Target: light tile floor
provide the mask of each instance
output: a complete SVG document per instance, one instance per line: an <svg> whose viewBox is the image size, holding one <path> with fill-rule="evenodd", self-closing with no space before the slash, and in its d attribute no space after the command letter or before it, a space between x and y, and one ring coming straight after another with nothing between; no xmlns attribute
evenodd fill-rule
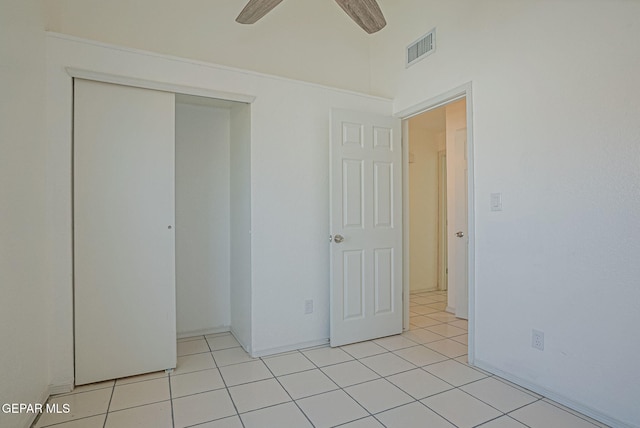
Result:
<svg viewBox="0 0 640 428"><path fill-rule="evenodd" d="M255 359L246 354L232 335L227 333L182 339L178 341L178 362L176 370L170 374L160 372L78 387L71 393L50 397L50 403L70 404L71 412L67 414L43 414L33 428L147 428L284 428L323 427L368 428L377 427L400 428L430 427L537 428L589 428L606 426L534 393L467 365L467 322L445 312L446 292L435 291L411 295L411 329L401 335L335 348L325 346Z"/></svg>

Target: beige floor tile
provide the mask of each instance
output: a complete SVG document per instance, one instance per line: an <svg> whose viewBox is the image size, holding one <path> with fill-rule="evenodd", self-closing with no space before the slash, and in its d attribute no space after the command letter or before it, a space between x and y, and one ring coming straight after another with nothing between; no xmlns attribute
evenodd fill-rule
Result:
<svg viewBox="0 0 640 428"><path fill-rule="evenodd" d="M256 360L248 362L221 367L219 370L227 386L228 387L251 382L267 379L273 377L271 373L266 366L261 360Z"/></svg>
<svg viewBox="0 0 640 428"><path fill-rule="evenodd" d="M266 358L263 358L263 362L268 366L275 376L279 376L303 371L307 370L314 369L315 365L308 360L304 355L298 352Z"/></svg>
<svg viewBox="0 0 640 428"><path fill-rule="evenodd" d="M341 349L345 351L353 357L356 358L362 358L383 353L388 352L388 350L375 343L372 341L363 342L354 344L341 347Z"/></svg>
<svg viewBox="0 0 640 428"><path fill-rule="evenodd" d="M402 335L415 342L419 344L423 344L445 339L444 337L427 330L423 328L420 329L417 329L408 331L403 333Z"/></svg>
<svg viewBox="0 0 640 428"><path fill-rule="evenodd" d="M422 369L416 369L401 373L385 378L413 397L419 400L448 390L454 387Z"/></svg>
<svg viewBox="0 0 640 428"><path fill-rule="evenodd" d="M443 324L442 322L429 317L430 316L424 315L417 315L419 316L414 316L410 317L410 323L418 327L422 328L440 325Z"/></svg>
<svg viewBox="0 0 640 428"><path fill-rule="evenodd" d="M460 329L468 330L468 321L463 319L458 319L458 320L450 322L449 324L455 327L462 328Z"/></svg>
<svg viewBox="0 0 640 428"><path fill-rule="evenodd" d="M168 378L163 378L122 385L116 385L114 389L109 408L110 412L124 409L168 400L170 399L169 382Z"/></svg>
<svg viewBox="0 0 640 428"><path fill-rule="evenodd" d="M295 400L306 397L338 389L338 386L328 377L318 369L312 370L279 377L277 378L287 391Z"/></svg>
<svg viewBox="0 0 640 428"><path fill-rule="evenodd" d="M341 349L337 348L326 347L322 347L306 351L303 351L303 354L309 358L313 363L319 367L323 367L328 365L335 364L351 360L354 360L351 356Z"/></svg>
<svg viewBox="0 0 640 428"><path fill-rule="evenodd" d="M446 339L439 341L431 342L423 345L433 350L450 358L455 358L467 354L468 350L467 345L454 341L450 339Z"/></svg>
<svg viewBox="0 0 640 428"><path fill-rule="evenodd" d="M48 403L53 404L57 404L61 410L65 404L69 404L70 413L43 413L34 427L38 428L57 423L67 422L72 420L79 419L106 413L112 393L112 389L107 388L97 390L62 396L56 396L49 399Z"/></svg>
<svg viewBox="0 0 640 428"><path fill-rule="evenodd" d="M445 301L441 301L441 302L434 303L426 305L428 306L435 309L442 311L446 310L447 304Z"/></svg>
<svg viewBox="0 0 640 428"><path fill-rule="evenodd" d="M468 343L468 334L463 334L463 335L451 337L450 339L455 341L464 345L467 345Z"/></svg>
<svg viewBox="0 0 640 428"><path fill-rule="evenodd" d="M441 311L442 312L433 313L425 316L432 318L441 322L446 323L452 322L457 320L458 318L454 317L456 316L450 313Z"/></svg>
<svg viewBox="0 0 640 428"><path fill-rule="evenodd" d="M377 344L390 351L394 351L400 349L411 347L416 345L416 343L409 339L400 335L394 335L396 336L391 336L380 339L373 341Z"/></svg>
<svg viewBox="0 0 640 428"><path fill-rule="evenodd" d="M171 375L178 375L203 370L212 369L216 367L215 362L211 353L203 353L199 354L195 354L177 358L177 366Z"/></svg>
<svg viewBox="0 0 640 428"><path fill-rule="evenodd" d="M421 402L437 413L451 422L459 428L470 428L498 417L502 415L502 413L488 405L458 389L453 389L421 400Z"/></svg>
<svg viewBox="0 0 640 428"><path fill-rule="evenodd" d="M594 424L584 419L546 402L541 400L508 414L513 418L526 425L532 428L562 427L563 428L594 428Z"/></svg>
<svg viewBox="0 0 640 428"><path fill-rule="evenodd" d="M321 370L342 388L352 385L376 379L380 377L379 375L358 361L350 361L325 367Z"/></svg>
<svg viewBox="0 0 640 428"><path fill-rule="evenodd" d="M402 358L419 367L443 361L449 358L424 346L420 345L395 351L394 353Z"/></svg>
<svg viewBox="0 0 640 428"><path fill-rule="evenodd" d="M290 401L292 400L276 379L268 379L260 381L243 384L238 386L230 387L229 392L236 407L239 413L242 413Z"/></svg>
<svg viewBox="0 0 640 428"><path fill-rule="evenodd" d="M238 415L233 416L206 423L197 425L197 426L193 428L243 428L242 421L241 423L240 419Z"/></svg>
<svg viewBox="0 0 640 428"><path fill-rule="evenodd" d="M204 338L201 339L182 342L178 342L177 347L177 357L188 355L206 352L210 352L209 346Z"/></svg>
<svg viewBox="0 0 640 428"><path fill-rule="evenodd" d="M232 334L228 333L226 334L206 336L206 340L209 346L212 351L227 349L236 347L240 347L239 343Z"/></svg>
<svg viewBox="0 0 640 428"><path fill-rule="evenodd" d="M416 368L416 366L392 353L387 353L361 359L360 361L375 372L384 377Z"/></svg>
<svg viewBox="0 0 640 428"><path fill-rule="evenodd" d="M148 428L172 428L173 426L171 407L171 401L167 401L159 403L152 404L108 413L105 428L121 428L125 427Z"/></svg>
<svg viewBox="0 0 640 428"><path fill-rule="evenodd" d="M171 394L173 398L175 398L218 389L226 387L224 383L218 369L211 369L179 375L170 376L171 390Z"/></svg>
<svg viewBox="0 0 640 428"><path fill-rule="evenodd" d="M375 416L388 428L417 428L418 426L432 428L456 428L440 416L419 402L415 402L399 407L395 408L379 414Z"/></svg>
<svg viewBox="0 0 640 428"><path fill-rule="evenodd" d="M449 360L442 362L424 367L425 370L450 384L457 387L485 378L485 375L465 365L453 360Z"/></svg>
<svg viewBox="0 0 640 428"><path fill-rule="evenodd" d="M419 315L425 315L441 311L437 308L433 308L429 306L417 306L410 310L414 312Z"/></svg>
<svg viewBox="0 0 640 428"><path fill-rule="evenodd" d="M543 399L543 396L536 393L530 390L513 383L505 379L501 378L497 376L494 376L495 379L504 383L514 388L533 396L537 398L538 399ZM477 368L473 369L475 369L485 373L489 373Z"/></svg>
<svg viewBox="0 0 640 428"><path fill-rule="evenodd" d="M424 305L436 303L439 301L429 297L411 297L410 300L412 302L420 305Z"/></svg>
<svg viewBox="0 0 640 428"><path fill-rule="evenodd" d="M577 411L567 407L557 402L547 398L542 398L543 401L570 413L583 419L584 419L600 428L609 428L609 426L596 420L585 415ZM530 394L530 395L537 396L539 395L522 387L521 390Z"/></svg>
<svg viewBox="0 0 640 428"><path fill-rule="evenodd" d="M537 398L523 392L493 378L486 378L463 386L459 388L504 413L507 413L538 400Z"/></svg>
<svg viewBox="0 0 640 428"><path fill-rule="evenodd" d="M222 389L179 398L173 400L173 407L175 428L180 428L224 418L236 414L234 406L227 390Z"/></svg>
<svg viewBox="0 0 640 428"><path fill-rule="evenodd" d="M463 329L453 326L450 324L440 324L429 327L425 329L445 337L450 337L462 335L467 333L467 331Z"/></svg>
<svg viewBox="0 0 640 428"><path fill-rule="evenodd" d="M477 428L527 428L526 426L506 415L505 415L481 425Z"/></svg>
<svg viewBox="0 0 640 428"><path fill-rule="evenodd" d="M95 416L79 419L73 420L69 422L65 422L60 424L50 425L47 427L56 428L103 428L106 416L106 413L101 415Z"/></svg>
<svg viewBox="0 0 640 428"><path fill-rule="evenodd" d="M288 427L311 428L313 427L306 417L295 404L291 402L275 406L246 413L241 415L245 428L279 428Z"/></svg>
<svg viewBox="0 0 640 428"><path fill-rule="evenodd" d="M180 337L177 341L178 343L190 341L199 340L203 339L205 337L202 335L198 335L196 336L192 336L181 338Z"/></svg>
<svg viewBox="0 0 640 428"><path fill-rule="evenodd" d="M364 383L345 388L345 391L370 413L374 414L414 401L412 397L385 379L380 379Z"/></svg>
<svg viewBox="0 0 640 428"><path fill-rule="evenodd" d="M368 416L370 417L363 418L340 426L340 428L384 428L384 426L372 416Z"/></svg>
<svg viewBox="0 0 640 428"><path fill-rule="evenodd" d="M115 384L116 386L145 381L150 380L164 378L168 378L168 373L164 371L158 371L156 372L148 373L139 375L131 376L117 379Z"/></svg>
<svg viewBox="0 0 640 428"><path fill-rule="evenodd" d="M61 396L78 393L91 391L99 389L108 388L112 388L115 384L115 380L109 380L100 382L83 385L74 387L73 391L67 393L56 395L56 396Z"/></svg>
<svg viewBox="0 0 640 428"><path fill-rule="evenodd" d="M255 360L243 349L239 347L235 347L237 348L233 348L211 352L217 365L219 367L247 362Z"/></svg>
<svg viewBox="0 0 640 428"><path fill-rule="evenodd" d="M316 428L326 428L353 421L368 416L368 413L355 401L342 390L337 390L298 400L297 403Z"/></svg>

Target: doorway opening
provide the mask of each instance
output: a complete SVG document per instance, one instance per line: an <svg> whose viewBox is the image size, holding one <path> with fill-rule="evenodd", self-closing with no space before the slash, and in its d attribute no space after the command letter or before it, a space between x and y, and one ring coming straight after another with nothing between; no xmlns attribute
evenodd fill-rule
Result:
<svg viewBox="0 0 640 428"><path fill-rule="evenodd" d="M471 88L470 84L415 106L397 115L403 117L404 153L404 224L404 250L405 256L404 281L406 285L405 304L405 330L416 326L412 324L411 316L424 315L410 312L412 305L425 303L436 304L459 319L469 319L469 362L473 361L473 219L473 181L472 145L466 142L471 133ZM433 302L433 296L442 296L446 298Z"/></svg>

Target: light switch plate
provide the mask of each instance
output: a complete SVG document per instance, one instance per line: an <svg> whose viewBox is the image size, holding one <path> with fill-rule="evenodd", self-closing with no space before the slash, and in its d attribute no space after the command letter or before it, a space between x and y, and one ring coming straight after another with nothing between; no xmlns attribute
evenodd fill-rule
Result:
<svg viewBox="0 0 640 428"><path fill-rule="evenodd" d="M491 211L502 211L502 194L500 193L491 193L490 197L490 201Z"/></svg>

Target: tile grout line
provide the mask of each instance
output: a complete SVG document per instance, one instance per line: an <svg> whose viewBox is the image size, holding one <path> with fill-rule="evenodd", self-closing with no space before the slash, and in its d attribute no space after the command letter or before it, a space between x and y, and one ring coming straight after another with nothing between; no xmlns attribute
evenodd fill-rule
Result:
<svg viewBox="0 0 640 428"><path fill-rule="evenodd" d="M260 359L267 368L272 375L273 377L276 381L289 397L294 404L304 416L308 421L311 425L311 426L315 428L315 425L308 416L299 405L293 398L289 392L275 375L272 370L264 361L262 357L260 357ZM276 404L276 405L283 404L285 403L278 403L280 404Z"/></svg>
<svg viewBox="0 0 640 428"><path fill-rule="evenodd" d="M105 417L105 419L103 423L103 428L106 428L107 421L109 416L109 411L113 397L115 390L116 382L114 381L108 405L107 406Z"/></svg>
<svg viewBox="0 0 640 428"><path fill-rule="evenodd" d="M175 428L175 421L173 403L172 389L171 382L171 373L168 373L169 393L170 404L171 414L171 418L172 428Z"/></svg>

